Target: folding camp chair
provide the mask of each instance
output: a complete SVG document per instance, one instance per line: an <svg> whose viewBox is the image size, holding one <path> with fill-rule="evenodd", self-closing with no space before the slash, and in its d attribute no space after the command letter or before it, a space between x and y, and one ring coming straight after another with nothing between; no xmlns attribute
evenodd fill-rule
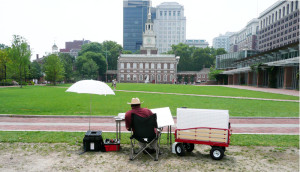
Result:
<svg viewBox="0 0 300 172"><path fill-rule="evenodd" d="M132 160L136 158L140 153L144 152L144 153L149 155L156 161L158 160L159 150L159 145L161 132L157 129L157 119L156 114L153 114L153 115L146 118L141 117L135 114L131 114L131 138L130 136L131 143L131 147L130 160ZM146 148L149 148L151 144L155 142L156 140L156 146L155 150L156 154L154 158L149 152L148 152ZM142 143L145 143L145 147L140 148L136 153L134 149L135 145L135 140L136 140Z"/></svg>

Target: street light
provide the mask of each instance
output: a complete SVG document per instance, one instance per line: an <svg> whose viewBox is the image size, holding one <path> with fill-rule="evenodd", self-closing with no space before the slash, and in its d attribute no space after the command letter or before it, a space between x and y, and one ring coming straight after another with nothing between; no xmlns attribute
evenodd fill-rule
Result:
<svg viewBox="0 0 300 172"><path fill-rule="evenodd" d="M106 72L106 84L107 82L107 75L108 67L107 54L107 45L105 46L106 48L106 52L105 50L106 54L106 65L107 63Z"/></svg>

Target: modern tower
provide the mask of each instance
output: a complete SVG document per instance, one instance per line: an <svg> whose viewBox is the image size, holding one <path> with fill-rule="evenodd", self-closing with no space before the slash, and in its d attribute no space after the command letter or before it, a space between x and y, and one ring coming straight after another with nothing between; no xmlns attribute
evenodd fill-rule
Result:
<svg viewBox="0 0 300 172"><path fill-rule="evenodd" d="M214 38L213 41L213 48L217 49L220 48L224 48L225 50L225 51L229 52L230 48L230 36L234 34L234 32L226 32L225 35L220 34L219 36Z"/></svg>
<svg viewBox="0 0 300 172"><path fill-rule="evenodd" d="M145 24L147 21L147 17L148 9L151 5L151 1L149 0L124 0L123 3L123 46L124 50L129 50L133 52L139 50L143 43L143 39L142 37L145 30Z"/></svg>
<svg viewBox="0 0 300 172"><path fill-rule="evenodd" d="M186 39L186 18L184 15L184 7L178 3L176 2L166 2L162 3L156 7L156 18L154 21L154 30L156 34L157 39L156 46L158 48L158 52L161 53L167 52L167 51L171 50L171 46L174 44L176 45L179 43L185 43Z"/></svg>

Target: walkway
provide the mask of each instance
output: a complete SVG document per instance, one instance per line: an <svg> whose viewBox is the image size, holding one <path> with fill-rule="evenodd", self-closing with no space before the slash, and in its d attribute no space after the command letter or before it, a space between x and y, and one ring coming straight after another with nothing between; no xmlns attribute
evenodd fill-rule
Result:
<svg viewBox="0 0 300 172"><path fill-rule="evenodd" d="M89 117L83 116L36 116L4 115L0 115L0 131L54 131L77 132L84 132L89 129ZM299 118L236 118L232 117L230 120L233 134L280 134L295 135L299 135ZM101 130L105 132L115 132L116 128L116 125L113 117L94 117L90 118L91 121L90 126L90 130ZM122 132L127 132L125 128L124 123L122 123ZM177 126L173 127L173 132L176 127ZM176 125L176 118L174 118L175 123Z"/></svg>
<svg viewBox="0 0 300 172"><path fill-rule="evenodd" d="M258 91L271 93L280 94L296 96L299 96L299 91L295 90L282 89L272 88L266 88L250 86L231 85L223 85L222 86L227 87L241 89L251 90L254 91ZM222 85L220 85L217 86L221 86Z"/></svg>

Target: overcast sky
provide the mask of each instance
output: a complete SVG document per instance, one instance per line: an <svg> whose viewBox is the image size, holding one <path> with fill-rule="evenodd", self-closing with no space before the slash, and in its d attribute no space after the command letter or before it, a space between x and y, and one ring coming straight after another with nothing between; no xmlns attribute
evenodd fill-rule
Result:
<svg viewBox="0 0 300 172"><path fill-rule="evenodd" d="M11 45L12 35L20 35L26 38L30 45L32 50L32 59L36 59L36 54L42 56L47 52L51 52L52 46L55 42L59 49L65 48L65 42L84 39L97 42L102 42L106 40L111 40L123 45L123 0L0 0L0 43ZM163 2L177 2L184 6L184 14L186 17L186 39L204 39L209 42L210 46L212 45L212 39L228 31L233 32L241 30L252 19L258 17L260 13L276 2L278 0L152 0L152 6L155 7Z"/></svg>

